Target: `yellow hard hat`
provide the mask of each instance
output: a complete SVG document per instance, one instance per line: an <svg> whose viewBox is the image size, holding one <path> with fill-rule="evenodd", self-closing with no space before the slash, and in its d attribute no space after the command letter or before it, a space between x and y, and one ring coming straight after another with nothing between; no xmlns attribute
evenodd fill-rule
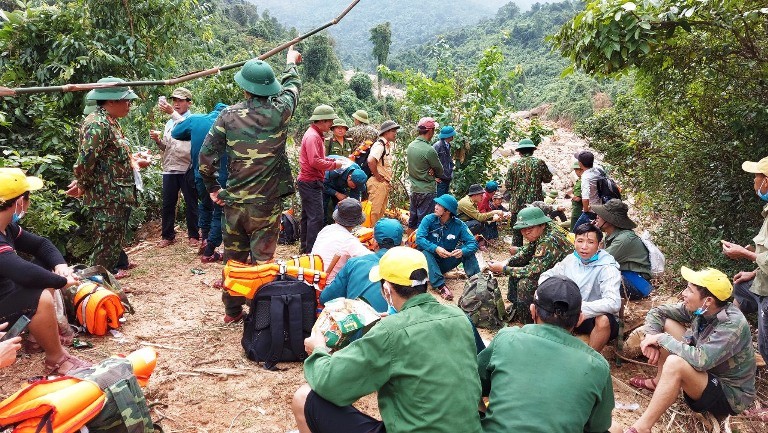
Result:
<svg viewBox="0 0 768 433"><path fill-rule="evenodd" d="M684 266L681 269L681 274L684 279L693 284L707 288L715 297L722 301L726 300L731 296L733 289L731 282L727 275L717 269L707 268L700 271L695 271Z"/></svg>

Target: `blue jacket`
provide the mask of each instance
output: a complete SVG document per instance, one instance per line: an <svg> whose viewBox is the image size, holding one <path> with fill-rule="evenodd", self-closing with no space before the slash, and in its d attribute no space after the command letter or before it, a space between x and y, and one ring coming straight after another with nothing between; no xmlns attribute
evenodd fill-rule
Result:
<svg viewBox="0 0 768 433"><path fill-rule="evenodd" d="M199 153L205 138L220 113L228 105L221 103L217 103L213 111L207 114L192 114L176 125L173 129L171 134L172 138L179 140L189 140L191 144L192 167L196 178L201 178L199 171ZM225 187L226 183L228 167L228 159L225 152L221 159L218 176L219 184Z"/></svg>
<svg viewBox="0 0 768 433"><path fill-rule="evenodd" d="M371 282L368 277L371 268L379 264L380 259L387 250L381 248L377 253L362 256L350 258L342 268L331 283L321 293L319 299L321 303L326 303L331 300L339 298L355 299L361 297L365 298L377 312L387 312L388 306L381 293L381 287L380 282Z"/></svg>
<svg viewBox="0 0 768 433"><path fill-rule="evenodd" d="M356 163L352 163L350 166L344 169L339 169L329 170L325 172L325 176L323 184L323 193L327 196L335 197L336 192L338 192L360 201L362 195L366 190L366 186L365 184L358 188L353 189L348 186L347 181L348 176L353 170L362 168ZM335 159L340 159L334 155L332 155L328 158Z"/></svg>
<svg viewBox="0 0 768 433"><path fill-rule="evenodd" d="M441 164L444 170L443 175L439 177L444 180L451 181L454 169L454 162L451 155L451 146L449 142L445 142L442 138L433 144L433 147L437 153Z"/></svg>
<svg viewBox="0 0 768 433"><path fill-rule="evenodd" d="M434 253L437 247L442 247L450 252L460 244L463 256L473 255L479 248L476 241L464 222L453 216L443 225L436 214L432 213L424 217L417 230L416 235L416 244L422 250Z"/></svg>

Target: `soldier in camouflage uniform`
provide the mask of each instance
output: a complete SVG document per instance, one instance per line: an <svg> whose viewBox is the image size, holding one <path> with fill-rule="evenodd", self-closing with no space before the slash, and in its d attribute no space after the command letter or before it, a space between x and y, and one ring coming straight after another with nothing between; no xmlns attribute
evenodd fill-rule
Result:
<svg viewBox="0 0 768 433"><path fill-rule="evenodd" d="M347 131L346 136L352 142L353 148L350 158L360 166L369 178L373 176L367 163L371 148L373 144L378 138L378 131L376 127L370 124L368 113L364 110L357 110L352 116L355 125Z"/></svg>
<svg viewBox="0 0 768 433"><path fill-rule="evenodd" d="M729 301L733 291L730 281L724 273L710 268L698 272L682 266L681 273L688 285L682 293L683 302L673 305L662 305L649 310L645 320L646 336L641 343L643 354L648 357L650 363L658 366L657 375L652 378L634 377L629 382L635 387L654 390L653 397L645 412L626 432L643 433L650 432L654 424L677 399L682 387L685 401L695 412L708 412L721 420L727 416L739 414L751 406L756 396L755 381L756 365L749 324L739 309Z"/></svg>
<svg viewBox="0 0 768 433"><path fill-rule="evenodd" d="M548 183L552 181L552 175L544 161L532 155L537 146L529 139L522 139L515 150L520 154L521 158L513 162L508 170L505 182L505 187L510 196L509 203L512 221L516 221L517 213L528 204L537 201L543 201L542 183ZM513 230L513 245L522 246L522 237L518 231Z"/></svg>
<svg viewBox="0 0 768 433"><path fill-rule="evenodd" d="M287 54L287 67L279 82L272 69L266 62L255 59L248 61L235 76L235 81L245 92L246 100L223 110L208 134L200 151L199 162L200 174L213 201L224 207L225 225L223 232L224 259L246 262L250 256L253 263L263 263L273 259L279 233L279 224L283 198L294 193L286 147L287 126L296 108L301 85L296 66L301 60L300 53L290 48ZM240 321L245 297L234 297L223 291L222 298L225 308L225 323ZM229 159L227 187L223 190L217 179L219 160L225 152Z"/></svg>
<svg viewBox="0 0 768 433"><path fill-rule="evenodd" d="M95 245L91 259L92 265L100 265L116 274L117 279L128 276L126 270L130 265L122 247L128 228L128 221L131 208L137 201L136 197L138 173L133 161L132 153L127 139L122 131L117 119L127 116L131 101L138 97L129 87L119 86L93 90L89 97L96 101L97 108L83 120L80 130L80 142L78 158L74 166L74 174L76 181L71 184L69 194L76 197L81 197L91 223L90 237ZM118 78L106 77L98 82L125 82Z"/></svg>
<svg viewBox="0 0 768 433"><path fill-rule="evenodd" d="M505 264L501 262L491 262L489 266L490 270L496 273L503 273L509 276L509 281L507 298L512 303L509 312L513 319L525 323L533 323L529 308L541 274L563 259L574 250L574 246L568 241L564 232L554 225L556 224L538 208L534 207L522 209L518 214L516 222L513 228L522 232L528 243L520 248Z"/></svg>

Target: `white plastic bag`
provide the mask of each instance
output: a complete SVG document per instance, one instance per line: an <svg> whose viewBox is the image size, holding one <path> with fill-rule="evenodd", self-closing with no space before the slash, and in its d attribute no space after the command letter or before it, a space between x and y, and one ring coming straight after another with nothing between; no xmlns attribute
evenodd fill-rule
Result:
<svg viewBox="0 0 768 433"><path fill-rule="evenodd" d="M651 241L651 237L649 232L646 230L639 236L649 252L649 258L651 265L651 272L653 276L658 276L664 273L665 267L665 256L657 246Z"/></svg>

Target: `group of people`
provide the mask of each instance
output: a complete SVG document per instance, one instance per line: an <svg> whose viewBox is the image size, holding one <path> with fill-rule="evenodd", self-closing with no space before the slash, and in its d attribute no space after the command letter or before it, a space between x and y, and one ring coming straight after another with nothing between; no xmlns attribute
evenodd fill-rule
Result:
<svg viewBox="0 0 768 433"><path fill-rule="evenodd" d="M571 199L582 210L571 218L574 240L534 202L544 202L543 185L553 179L546 162L534 156L537 145L528 138L520 141L504 182L509 208L505 208L497 180L470 186L458 201L450 189L454 168L450 148L457 131L426 116L416 123L417 138L406 147L410 207L407 225L384 216L393 182L392 161L400 125L389 119L375 129L364 110L354 113L351 129L328 104L316 107L300 144L298 177L293 180L286 150L287 127L295 111L302 86L296 67L302 56L292 48L287 51L285 70L279 79L267 63L255 59L247 62L233 79L243 90L244 100L228 107L221 103L209 114L191 114L192 92L181 87L172 91L170 104L161 98L157 106L171 116L163 131L149 131L163 154L163 248L175 242L174 223L179 191L186 201L188 245L198 248L204 263L223 259L263 264L274 259L284 199L297 191L301 201L300 253L317 253L330 268L321 303L339 297L363 297L385 316L370 332L344 349L331 354L321 335L306 339L305 384L294 396L293 409L300 432L347 431L616 431L611 422L613 393L608 363L597 353L618 334L618 314L623 298L638 299L652 292L649 252L635 232L627 204L616 198L603 203L594 184L601 172L588 150L575 155L574 169L580 179ZM724 241L722 250L728 257L756 262L756 270L735 275L735 290L724 273L711 269L680 271L687 284L681 305L656 307L648 313L642 351L659 368L656 377L632 379L633 386L655 391L648 409L627 433L647 433L682 390L691 409L724 416L745 411L755 399L755 362L749 327L741 311L759 310L759 351L767 357L768 210L764 210L766 221L755 240L755 251ZM99 81L114 84L88 93L96 108L82 121L78 159L68 194L81 198L92 226L94 248L92 262L125 277L132 264L122 248L131 209L142 186L139 170L150 163L143 155L133 153L117 121L128 114L135 93L118 78L109 77ZM0 169L0 323L12 323L24 313L33 319L28 328L46 354L46 373L63 373L89 364L68 354L58 339L52 291L78 282L59 252L49 241L21 229L18 222L29 206L29 193L42 187L42 181L14 169ZM481 272L476 253L484 240L497 237L507 219L512 225L513 244L509 260L489 263L490 271L509 276L509 314L525 326L502 329L487 348L479 351L471 322L458 308L441 303L426 292L430 285L445 301L454 298L443 275L461 264L468 277ZM755 175L754 189L768 202L768 157L758 162L744 162L743 169ZM245 299L222 292L225 324L241 321ZM366 219L360 200L370 201L370 221L375 233L369 250L351 232ZM378 390L381 422L350 406L354 401ZM18 338L0 344L0 363L5 365L18 348ZM415 249L403 246L403 237L415 232ZM19 258L16 251L35 256L36 264ZM588 334L588 347L571 336ZM223 258L215 250L223 242Z"/></svg>

